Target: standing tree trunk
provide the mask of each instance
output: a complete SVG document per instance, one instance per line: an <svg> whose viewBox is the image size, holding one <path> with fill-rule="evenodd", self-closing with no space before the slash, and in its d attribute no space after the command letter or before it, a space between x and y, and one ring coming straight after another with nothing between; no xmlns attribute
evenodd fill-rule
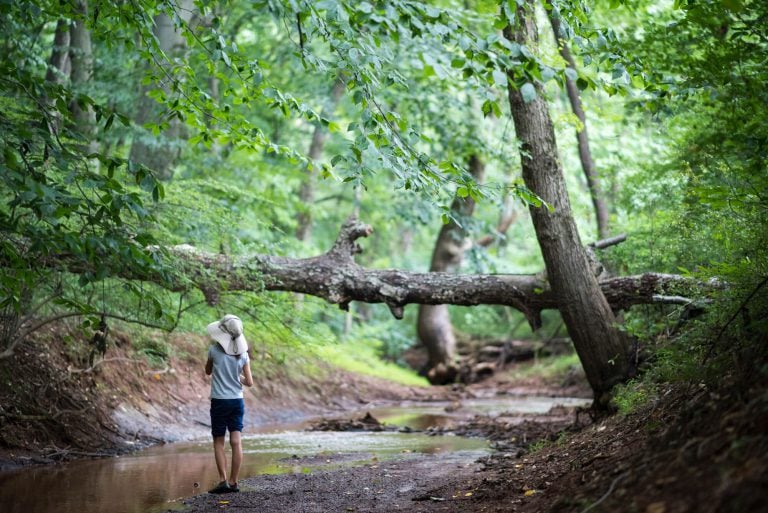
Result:
<svg viewBox="0 0 768 513"><path fill-rule="evenodd" d="M160 180L172 180L174 165L180 154L179 142L183 132L182 123L174 117L168 121L169 126L156 137L141 129L135 134L129 158L133 161L141 164L152 170ZM172 19L165 13L155 15L153 32L163 53L171 59L185 51L187 47L185 38ZM136 116L134 120L137 125L158 121L162 113L156 101L146 95L150 90L150 86L142 89L142 93L138 103ZM177 14L183 23L189 23L196 9L192 0L182 0L178 2ZM167 94L171 89L168 77L164 77L163 87ZM162 63L170 75L172 67L167 63Z"/></svg>
<svg viewBox="0 0 768 513"><path fill-rule="evenodd" d="M585 114L581 101L577 85L567 74L565 77L567 94L574 114L579 120L581 124L581 129L577 131L577 145L580 159L590 193L596 217L598 240L608 238L609 234L609 213L603 195L599 177L595 169L590 147ZM551 10L547 10L548 15L561 56L573 70L577 69L566 40L562 38L559 21L556 14Z"/></svg>
<svg viewBox="0 0 768 513"><path fill-rule="evenodd" d="M70 29L68 20L59 19L55 31L53 46L47 68L45 80L48 84L65 85L69 80L70 76ZM59 112L56 107L55 102L46 96L45 101L51 114L48 120L50 133L55 134L59 132L61 125L61 120L63 113Z"/></svg>
<svg viewBox="0 0 768 513"><path fill-rule="evenodd" d="M553 125L546 102L539 87L535 98L525 101L519 87L519 80L510 69L508 91L511 110L517 137L521 144L522 175L527 187L550 205L554 209L530 207L530 211L537 237L545 263L551 289L558 302L559 309L594 393L597 406L606 407L611 387L629 378L631 369L628 347L625 338L615 325L616 320L592 270L573 218L558 153ZM504 36L522 45L535 45L537 41L533 0L528 0L525 5L518 7L515 24L504 29Z"/></svg>
<svg viewBox="0 0 768 513"><path fill-rule="evenodd" d="M311 238L312 230L312 212L314 199L316 172L308 167L303 170L306 174L299 191L299 198L301 202L301 209L297 215L297 230L296 235L297 239L303 242L307 241ZM316 121L307 157L312 161L316 161L321 158L325 142L328 134L327 130L320 122ZM326 115L330 115L338 104L345 87L344 81L339 77L335 82L330 93L329 100L324 110Z"/></svg>
<svg viewBox="0 0 768 513"><path fill-rule="evenodd" d="M46 81L51 83L64 84L69 79L70 63L69 58L70 36L70 29L68 20L60 19L57 23L51 55L46 73Z"/></svg>
<svg viewBox="0 0 768 513"><path fill-rule="evenodd" d="M88 16L88 5L86 1L81 1L76 4L78 16L70 28L70 47L69 56L71 64L71 78L72 86L76 93L81 94L93 78L93 56L91 35L86 23ZM98 152L98 143L95 139L96 129L96 116L93 107L88 104L83 104L76 99L70 107L75 125L75 132L79 133L86 141L81 146L82 151L87 154ZM97 165L97 161L92 161L93 165Z"/></svg>
<svg viewBox="0 0 768 513"><path fill-rule="evenodd" d="M444 384L454 381L458 373L458 368L455 363L456 342L447 304L419 305L417 327L418 336L428 353L427 376L431 384ZM430 272L448 272L457 269L461 264L465 250L465 230L452 220L442 226L434 247L430 268ZM463 198L456 194L450 209L458 219L472 217L476 202L469 196ZM469 169L476 182L482 182L484 175L484 164L474 153L469 159Z"/></svg>

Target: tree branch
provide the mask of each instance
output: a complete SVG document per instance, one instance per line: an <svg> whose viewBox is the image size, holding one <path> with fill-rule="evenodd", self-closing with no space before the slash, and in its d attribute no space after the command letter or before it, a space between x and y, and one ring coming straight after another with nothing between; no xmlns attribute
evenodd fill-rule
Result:
<svg viewBox="0 0 768 513"><path fill-rule="evenodd" d="M558 301L540 275L495 275L411 272L396 270L365 269L354 262L354 255L362 251L356 241L371 234L372 228L353 217L345 222L333 249L322 255L303 259L258 255L240 257L207 253L190 246L171 247L168 252L186 264L188 278L210 298L218 297L209 289L233 291L287 291L313 295L344 307L351 301L387 304L395 317L401 318L406 304L448 304L469 306L487 304L510 306L522 311L534 325L541 310L558 308ZM701 287L695 280L676 275L648 273L642 275L607 279L600 286L614 310L625 309L635 304L659 302L654 296L666 295L682 285Z"/></svg>
<svg viewBox="0 0 768 513"><path fill-rule="evenodd" d="M558 309L559 302L540 275L500 274L462 274L369 269L358 266L353 257L362 250L356 240L372 233L371 227L352 217L344 223L333 247L326 254L302 259L264 255L237 256L205 252L189 245L173 246L165 250L175 260L174 265L182 271L173 282L162 276L138 276L125 269L123 278L151 281L175 292L197 288L203 292L209 304L216 305L222 292L243 291L282 291L313 295L344 308L352 301L387 304L396 318L402 318L404 306L408 304L448 304L470 306L485 304L509 306L523 312L534 327L539 325L540 312L545 309ZM659 302L654 296L674 296L682 285L695 288L716 288L713 284L703 284L692 279L676 275L648 273L642 275L621 277L604 280L600 284L603 293L614 310L628 309L631 305ZM69 271L74 272L82 271L81 265L72 261ZM61 256L60 261L66 264L67 257Z"/></svg>
<svg viewBox="0 0 768 513"><path fill-rule="evenodd" d="M588 245L593 248L602 250L614 245L624 242L627 238L627 234L621 234L616 236L600 240L599 240Z"/></svg>

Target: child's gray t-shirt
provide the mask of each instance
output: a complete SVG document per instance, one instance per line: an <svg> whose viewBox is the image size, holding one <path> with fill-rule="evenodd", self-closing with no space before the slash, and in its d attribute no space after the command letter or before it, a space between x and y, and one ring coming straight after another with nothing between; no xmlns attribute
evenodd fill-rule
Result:
<svg viewBox="0 0 768 513"><path fill-rule="evenodd" d="M213 367L210 399L234 399L243 398L243 390L240 381L240 375L244 366L249 362L248 353L243 353L240 357L228 355L220 348L219 344L214 344L209 348L208 355L213 362Z"/></svg>

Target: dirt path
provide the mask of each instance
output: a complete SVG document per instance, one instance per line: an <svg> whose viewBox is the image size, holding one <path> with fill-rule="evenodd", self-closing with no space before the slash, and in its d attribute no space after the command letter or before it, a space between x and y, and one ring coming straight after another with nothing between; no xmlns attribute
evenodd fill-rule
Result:
<svg viewBox="0 0 768 513"><path fill-rule="evenodd" d="M202 494L185 502L190 513L209 513L232 509L245 513L254 512L326 513L331 512L388 512L397 511L420 512L434 511L449 512L465 511L462 507L472 495L471 490L461 489L463 483L482 468L477 461L479 453L451 453L439 455L408 455L395 461L377 462L358 467L319 472L260 476L241 481L241 493L221 495ZM439 489L434 488L439 483Z"/></svg>

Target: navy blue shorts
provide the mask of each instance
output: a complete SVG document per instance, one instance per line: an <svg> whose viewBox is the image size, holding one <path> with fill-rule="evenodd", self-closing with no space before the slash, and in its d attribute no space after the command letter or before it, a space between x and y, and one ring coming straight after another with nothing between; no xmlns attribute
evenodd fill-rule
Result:
<svg viewBox="0 0 768 513"><path fill-rule="evenodd" d="M236 431L242 432L243 427L244 405L244 400L240 398L238 399L211 399L211 406L210 410L212 433L213 437L218 437L225 436L227 429L230 433Z"/></svg>

